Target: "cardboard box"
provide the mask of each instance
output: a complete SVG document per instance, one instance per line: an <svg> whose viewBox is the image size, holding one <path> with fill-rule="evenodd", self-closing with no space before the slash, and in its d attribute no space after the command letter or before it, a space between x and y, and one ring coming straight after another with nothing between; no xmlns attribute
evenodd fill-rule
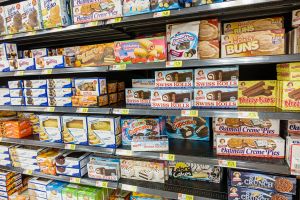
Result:
<svg viewBox="0 0 300 200"><path fill-rule="evenodd" d="M68 183L57 181L53 181L46 186L47 194L47 198L52 199L59 200L63 200L62 197L62 192L63 188L65 188L68 184Z"/></svg>
<svg viewBox="0 0 300 200"><path fill-rule="evenodd" d="M73 0L73 18L74 24L85 23L91 22L92 21L96 21L114 18L123 16L122 15L122 2L119 0L114 0L110 2L101 1L93 2L84 2Z"/></svg>
<svg viewBox="0 0 300 200"><path fill-rule="evenodd" d="M48 102L49 106L55 106L70 107L72 106L72 98L70 97L50 97L49 99L48 97Z"/></svg>
<svg viewBox="0 0 300 200"><path fill-rule="evenodd" d="M83 177L87 172L87 166L84 167L80 169L71 168L63 167L56 167L57 174L70 176L75 177Z"/></svg>
<svg viewBox="0 0 300 200"><path fill-rule="evenodd" d="M99 106L108 105L108 97L107 95L103 95L98 97L96 96L72 96L71 98L72 102L72 106L75 107L98 107L98 98L102 100L102 104L99 103ZM104 100L106 101L103 101Z"/></svg>
<svg viewBox="0 0 300 200"><path fill-rule="evenodd" d="M34 178L29 179L28 184L28 188L30 189L37 190L41 191L46 192L47 185L51 183L53 181L45 178L36 177L32 177Z"/></svg>
<svg viewBox="0 0 300 200"><path fill-rule="evenodd" d="M117 81L113 81L108 83L107 84L107 92L108 94L115 93L117 92L117 88L118 82Z"/></svg>
<svg viewBox="0 0 300 200"><path fill-rule="evenodd" d="M300 120L288 120L288 125L287 130L289 135L297 135L295 136L299 135L300 137Z"/></svg>
<svg viewBox="0 0 300 200"><path fill-rule="evenodd" d="M64 143L73 144L87 145L88 144L87 131L87 121L86 116L82 116L78 115L79 116L73 115L64 115L62 116L63 132L63 137Z"/></svg>
<svg viewBox="0 0 300 200"><path fill-rule="evenodd" d="M53 88L72 88L73 86L73 79L69 78L63 78L61 79L47 79L47 85L48 89Z"/></svg>
<svg viewBox="0 0 300 200"><path fill-rule="evenodd" d="M10 92L8 88L0 88L0 97L10 97Z"/></svg>
<svg viewBox="0 0 300 200"><path fill-rule="evenodd" d="M25 105L28 106L48 106L48 101L47 97L26 97L25 100Z"/></svg>
<svg viewBox="0 0 300 200"><path fill-rule="evenodd" d="M300 146L299 144L295 144L291 146L291 159L290 166L291 174L296 175L300 175L300 168L299 170L300 163L299 156L300 150Z"/></svg>
<svg viewBox="0 0 300 200"><path fill-rule="evenodd" d="M281 84L282 92L280 95L281 101L281 108L284 110L300 110L300 100L298 97L300 89L300 81L279 81L279 84Z"/></svg>
<svg viewBox="0 0 300 200"><path fill-rule="evenodd" d="M11 105L10 97L0 97L0 105Z"/></svg>
<svg viewBox="0 0 300 200"><path fill-rule="evenodd" d="M56 158L56 166L60 167L69 168L80 169L86 166L89 160L89 153L83 152L76 152L70 151L72 152L66 152L63 154L57 157Z"/></svg>
<svg viewBox="0 0 300 200"><path fill-rule="evenodd" d="M37 49L27 50L29 51L28 53L30 54L29 57L34 58L39 58L44 57L49 55L48 50L47 48L40 48L42 49ZM25 50L24 53L25 55Z"/></svg>
<svg viewBox="0 0 300 200"><path fill-rule="evenodd" d="M89 198L91 200L103 199L108 198L105 195L105 189L103 188L87 187L85 190L85 188L83 189L78 192L78 200L86 200L84 199Z"/></svg>
<svg viewBox="0 0 300 200"><path fill-rule="evenodd" d="M20 156L11 156L11 158L12 162L17 163L19 163L31 165L37 165L37 161L36 158L18 157Z"/></svg>
<svg viewBox="0 0 300 200"><path fill-rule="evenodd" d="M238 95L239 97L238 102L239 106L259 106L261 107L276 106L276 100L277 96L276 92L277 88L277 81L271 80L267 80L263 81L241 81L239 82Z"/></svg>
<svg viewBox="0 0 300 200"><path fill-rule="evenodd" d="M285 152L285 140L280 137L274 137L270 138L268 137L234 136L229 136L217 135L217 155L238 156L258 157L271 158L284 158Z"/></svg>
<svg viewBox="0 0 300 200"><path fill-rule="evenodd" d="M116 117L94 116L88 116L87 118L88 132L88 137L89 145L96 146L98 146L108 148L114 148L118 147L121 143L121 132L120 121L120 117Z"/></svg>
<svg viewBox="0 0 300 200"><path fill-rule="evenodd" d="M75 85L76 95L79 96L99 96L107 93L106 80L105 78L75 78Z"/></svg>
<svg viewBox="0 0 300 200"><path fill-rule="evenodd" d="M73 93L73 89L71 88L48 88L47 91L48 97L72 97Z"/></svg>
<svg viewBox="0 0 300 200"><path fill-rule="evenodd" d="M9 96L12 97L23 97L23 89L9 89ZM0 90L2 90L1 88Z"/></svg>
<svg viewBox="0 0 300 200"><path fill-rule="evenodd" d="M300 9L296 10L293 10L292 15L292 26L295 27L299 26L300 24Z"/></svg>
<svg viewBox="0 0 300 200"><path fill-rule="evenodd" d="M155 71L155 88L191 88L194 86L193 83L193 70L168 70L166 71Z"/></svg>
<svg viewBox="0 0 300 200"><path fill-rule="evenodd" d="M69 200L78 200L78 192L83 186L73 184L69 184L64 188L62 190L62 199L64 200L68 199Z"/></svg>
<svg viewBox="0 0 300 200"><path fill-rule="evenodd" d="M42 198L47 199L47 193L42 191L30 189L29 187L28 192L30 196L38 197Z"/></svg>
<svg viewBox="0 0 300 200"><path fill-rule="evenodd" d="M151 89L149 88L126 88L126 94L125 96L126 100L126 104L139 105L150 105L151 93Z"/></svg>
<svg viewBox="0 0 300 200"><path fill-rule="evenodd" d="M108 94L109 104L113 104L118 102L118 100L117 93L110 93L112 94Z"/></svg>
<svg viewBox="0 0 300 200"><path fill-rule="evenodd" d="M151 107L156 108L180 109L190 109L192 106L193 99L192 90L186 89L185 90L179 89L165 89L161 90L157 89L152 89L151 92L151 97L150 104L151 102Z"/></svg>
<svg viewBox="0 0 300 200"><path fill-rule="evenodd" d="M40 80L23 80L24 84L24 88L29 88L42 89L46 89L47 87L47 81L42 79Z"/></svg>
<svg viewBox="0 0 300 200"><path fill-rule="evenodd" d="M27 170L25 169L30 170L37 172L41 171L40 170L39 166L37 165L24 163L18 162L14 162L12 163L13 167L16 167L21 168Z"/></svg>
<svg viewBox="0 0 300 200"><path fill-rule="evenodd" d="M6 143L1 142L0 147L0 153L3 154L9 154L10 147L11 148L15 146L17 145Z"/></svg>
<svg viewBox="0 0 300 200"><path fill-rule="evenodd" d="M5 17L5 8L6 10L5 6L1 6L0 9L0 16L2 24L1 22L0 27L0 36L8 34L7 33L7 27Z"/></svg>
<svg viewBox="0 0 300 200"><path fill-rule="evenodd" d="M5 154L0 154L0 160L6 160L10 161L10 157L9 153Z"/></svg>
<svg viewBox="0 0 300 200"><path fill-rule="evenodd" d="M269 30L273 30L280 29L284 28L284 18L282 17L274 17L270 18L265 18L252 20L236 22L224 23L223 27L224 33L225 35L232 34L239 34L248 32L252 32Z"/></svg>
<svg viewBox="0 0 300 200"><path fill-rule="evenodd" d="M170 2L166 2L162 0L157 0L159 1L151 2L150 3L150 7L152 12L157 12L161 11L174 9L178 9L180 6L178 2L178 0L175 0L171 2L170 0Z"/></svg>
<svg viewBox="0 0 300 200"><path fill-rule="evenodd" d="M237 66L228 66L230 67L222 68L207 68L195 69L194 74L194 83L195 87L204 88L209 87L207 88L218 87L238 87L239 71L239 67Z"/></svg>
<svg viewBox="0 0 300 200"><path fill-rule="evenodd" d="M102 157L92 156L90 157L90 161L87 165L88 170L88 174L89 178L100 179L107 180L118 181L120 178L120 166L119 161L118 159L100 158Z"/></svg>
<svg viewBox="0 0 300 200"><path fill-rule="evenodd" d="M9 34L13 34L23 32L27 31L26 30L23 23L23 17L25 16L22 16L23 12L22 13L23 8L22 7L22 3L14 3L16 4L12 4L5 6L4 12L5 10L5 18L7 29L7 33Z"/></svg>
<svg viewBox="0 0 300 200"><path fill-rule="evenodd" d="M16 173L12 172L11 172L0 170L0 180L6 181L15 176Z"/></svg>
<svg viewBox="0 0 300 200"><path fill-rule="evenodd" d="M237 101L238 93L237 88L202 88L200 89L194 89L194 105L195 107L204 108L237 108Z"/></svg>
<svg viewBox="0 0 300 200"><path fill-rule="evenodd" d="M9 72L10 70L10 65L11 67L10 62L10 60L1 60L0 65L0 72ZM1 6L0 9L1 11Z"/></svg>
<svg viewBox="0 0 300 200"><path fill-rule="evenodd" d="M0 46L0 58L1 62L3 60L13 60L17 59L18 54L17 53L17 45L13 43L1 43Z"/></svg>
<svg viewBox="0 0 300 200"><path fill-rule="evenodd" d="M18 80L16 81L8 81L8 83L9 89L22 88L23 88L23 80Z"/></svg>
<svg viewBox="0 0 300 200"><path fill-rule="evenodd" d="M151 136L150 137L146 136L134 136L131 142L131 151L141 152L144 151L148 152L161 151L169 151L169 146L168 137L166 136L159 136L155 137Z"/></svg>
<svg viewBox="0 0 300 200"><path fill-rule="evenodd" d="M42 141L52 142L56 142L60 143L62 142L62 138L61 131L62 133L61 116L59 115L58 115L43 114L39 115L39 120L41 131L39 134L39 139Z"/></svg>
<svg viewBox="0 0 300 200"><path fill-rule="evenodd" d="M44 29L59 27L63 26L67 26L71 24L71 20L70 13L71 13L70 8L70 1L68 0L51 0L53 1L45 0L41 0L40 3L42 15Z"/></svg>
<svg viewBox="0 0 300 200"><path fill-rule="evenodd" d="M292 154L292 147L293 145L297 145L300 144L300 137L298 136L287 136L286 139L286 158L285 156L286 161L291 168Z"/></svg>
<svg viewBox="0 0 300 200"><path fill-rule="evenodd" d="M154 88L155 86L155 79L132 79L132 88Z"/></svg>
<svg viewBox="0 0 300 200"><path fill-rule="evenodd" d="M198 46L198 58L202 59L200 60L209 59L213 59L220 58L220 41L218 40L211 40L209 41L199 41Z"/></svg>
<svg viewBox="0 0 300 200"><path fill-rule="evenodd" d="M161 62L166 60L166 50L165 37L156 37L152 38L146 38L134 40L120 41L114 43L115 58L115 62L118 63L122 63L133 64L137 63L156 62Z"/></svg>
<svg viewBox="0 0 300 200"><path fill-rule="evenodd" d="M28 146L19 145L15 146L15 147L11 149L10 154L12 156L16 156L30 158L36 158L45 148L40 147Z"/></svg>
<svg viewBox="0 0 300 200"><path fill-rule="evenodd" d="M68 57L68 60L66 57L62 56L48 56L50 57L45 57L35 58L36 68L37 69L52 69L61 68L70 67L74 66L75 58Z"/></svg>
<svg viewBox="0 0 300 200"><path fill-rule="evenodd" d="M285 81L286 79L286 81L291 80L296 81L300 81L300 72L277 72L277 80L281 81Z"/></svg>
<svg viewBox="0 0 300 200"><path fill-rule="evenodd" d="M123 15L125 16L129 16L151 12L150 7L150 1L148 0L131 0L127 1L124 1L123 4Z"/></svg>
<svg viewBox="0 0 300 200"><path fill-rule="evenodd" d="M21 177L22 179L22 175L18 173L13 173L10 175L8 176L12 176L8 179L4 179L6 180L2 179L0 181L0 186L6 186L11 184L20 180L22 180ZM3 177L3 172L5 171L1 172L3 171L0 171L0 177L4 178Z"/></svg>
<svg viewBox="0 0 300 200"><path fill-rule="evenodd" d="M296 62L292 63L287 63L277 64L276 67L276 71L279 72L300 72L300 62Z"/></svg>
<svg viewBox="0 0 300 200"><path fill-rule="evenodd" d="M42 19L39 2L38 2L35 0L27 0L20 3L21 5L21 9L20 9L22 17L22 21L25 33L26 32L27 32L39 30L43 28L42 23Z"/></svg>
<svg viewBox="0 0 300 200"><path fill-rule="evenodd" d="M47 97L47 90L45 89L24 89L23 92L24 97Z"/></svg>
<svg viewBox="0 0 300 200"><path fill-rule="evenodd" d="M221 34L220 25L220 21L216 18L214 19L212 19L200 20L199 33L199 41L204 41L219 40L220 38L220 32Z"/></svg>
<svg viewBox="0 0 300 200"><path fill-rule="evenodd" d="M285 29L279 29L277 30L272 30L252 32L247 33L235 34L222 35L221 40L221 58L234 57L242 57L255 56L272 55L276 55L285 54Z"/></svg>
<svg viewBox="0 0 300 200"><path fill-rule="evenodd" d="M125 82L123 81L118 81L117 90L118 92L126 90L125 89Z"/></svg>
<svg viewBox="0 0 300 200"><path fill-rule="evenodd" d="M117 94L117 98L118 100L116 101L120 102L125 100L125 93L123 90L122 92L118 92Z"/></svg>

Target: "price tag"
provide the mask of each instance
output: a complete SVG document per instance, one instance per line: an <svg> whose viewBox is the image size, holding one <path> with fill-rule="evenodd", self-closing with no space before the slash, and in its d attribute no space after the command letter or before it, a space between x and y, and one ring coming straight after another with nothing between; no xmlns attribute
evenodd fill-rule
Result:
<svg viewBox="0 0 300 200"><path fill-rule="evenodd" d="M108 188L108 182L102 181L96 181L96 187Z"/></svg>
<svg viewBox="0 0 300 200"><path fill-rule="evenodd" d="M98 22L96 21L94 21L92 22L91 23L92 26L97 26L98 24Z"/></svg>
<svg viewBox="0 0 300 200"><path fill-rule="evenodd" d="M129 109L114 109L113 112L114 114L127 115L129 114Z"/></svg>
<svg viewBox="0 0 300 200"><path fill-rule="evenodd" d="M17 71L13 74L16 76L23 76L24 75L24 71Z"/></svg>
<svg viewBox="0 0 300 200"><path fill-rule="evenodd" d="M178 67L182 67L183 64L182 61L167 61L166 64L166 68Z"/></svg>
<svg viewBox="0 0 300 200"><path fill-rule="evenodd" d="M31 31L33 32L29 32L26 34L27 36L36 35L36 31Z"/></svg>
<svg viewBox="0 0 300 200"><path fill-rule="evenodd" d="M178 199L183 200L193 200L194 198L194 196L193 195L183 194L179 193L178 195Z"/></svg>
<svg viewBox="0 0 300 200"><path fill-rule="evenodd" d="M161 152L160 157L161 160L171 161L175 161L175 155L173 154L162 154Z"/></svg>
<svg viewBox="0 0 300 200"><path fill-rule="evenodd" d="M258 112L238 112L238 118L248 118L255 119L259 119L259 117Z"/></svg>
<svg viewBox="0 0 300 200"><path fill-rule="evenodd" d="M116 152L117 155L128 156L132 156L132 151L131 150L117 149Z"/></svg>
<svg viewBox="0 0 300 200"><path fill-rule="evenodd" d="M166 10L168 11L157 12L153 14L154 19L155 18L158 17L165 17L170 16L170 12L171 14L170 10Z"/></svg>
<svg viewBox="0 0 300 200"><path fill-rule="evenodd" d="M2 141L2 137L0 137L0 143Z"/></svg>
<svg viewBox="0 0 300 200"><path fill-rule="evenodd" d="M236 161L222 160L218 160L219 166L221 167L236 168L237 166L237 162Z"/></svg>
<svg viewBox="0 0 300 200"><path fill-rule="evenodd" d="M112 65L111 67L111 70L126 70L126 64L120 64L116 65Z"/></svg>
<svg viewBox="0 0 300 200"><path fill-rule="evenodd" d="M74 150L76 149L76 145L74 144L65 144L65 149Z"/></svg>
<svg viewBox="0 0 300 200"><path fill-rule="evenodd" d="M28 169L27 169L23 171L23 174L32 175L33 173L33 171Z"/></svg>
<svg viewBox="0 0 300 200"><path fill-rule="evenodd" d="M182 116L185 117L183 116L190 117L198 117L198 110L182 110L181 112L181 116Z"/></svg>
<svg viewBox="0 0 300 200"><path fill-rule="evenodd" d="M122 184L121 189L123 190L135 192L137 191L137 186L128 185L126 184Z"/></svg>
<svg viewBox="0 0 300 200"><path fill-rule="evenodd" d="M70 179L70 183L73 183L80 184L81 179L79 178L71 177Z"/></svg>
<svg viewBox="0 0 300 200"><path fill-rule="evenodd" d="M5 39L12 39L13 37L13 35L9 35L5 36Z"/></svg>
<svg viewBox="0 0 300 200"><path fill-rule="evenodd" d="M46 112L54 112L55 111L55 107L48 107L43 110Z"/></svg>
<svg viewBox="0 0 300 200"><path fill-rule="evenodd" d="M88 108L77 108L76 112L79 113L87 113L88 112Z"/></svg>
<svg viewBox="0 0 300 200"><path fill-rule="evenodd" d="M42 74L52 74L52 69L46 69L42 71Z"/></svg>

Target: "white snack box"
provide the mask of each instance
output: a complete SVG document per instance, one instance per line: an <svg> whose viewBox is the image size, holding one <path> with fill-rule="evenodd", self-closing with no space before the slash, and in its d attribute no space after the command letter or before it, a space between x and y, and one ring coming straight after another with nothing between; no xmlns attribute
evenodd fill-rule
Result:
<svg viewBox="0 0 300 200"><path fill-rule="evenodd" d="M22 22L24 27L24 31L26 32L38 30L42 29L42 20L40 10L39 2L35 0L27 0L21 2L21 6Z"/></svg>
<svg viewBox="0 0 300 200"><path fill-rule="evenodd" d="M9 151L11 147L12 149L15 145L16 147L16 145L5 143L1 143L0 146L0 153L3 154L9 154Z"/></svg>
<svg viewBox="0 0 300 200"><path fill-rule="evenodd" d="M55 106L70 107L72 106L72 98L70 97L50 97L49 99L48 97L48 102L49 106Z"/></svg>
<svg viewBox="0 0 300 200"><path fill-rule="evenodd" d="M18 54L17 53L17 45L13 43L1 43L0 46L0 60L8 60L17 59Z"/></svg>
<svg viewBox="0 0 300 200"><path fill-rule="evenodd" d="M31 158L16 156L11 156L11 160L15 163L18 163L32 165L36 165L38 164L36 158Z"/></svg>
<svg viewBox="0 0 300 200"><path fill-rule="evenodd" d="M1 35L6 35L7 33L7 27L5 17L5 8L4 6L0 6L0 18L1 18L3 23L2 26L1 28L0 26L0 35L3 36Z"/></svg>
<svg viewBox="0 0 300 200"><path fill-rule="evenodd" d="M18 162L14 162L12 163L14 167L16 167L25 169L35 171L39 171L40 169L40 167L38 165L34 164L30 164Z"/></svg>
<svg viewBox="0 0 300 200"><path fill-rule="evenodd" d="M46 192L46 188L48 184L52 182L52 180L47 179L38 177L35 177L31 178L28 182L28 188L30 189L42 191Z"/></svg>
<svg viewBox="0 0 300 200"><path fill-rule="evenodd" d="M87 172L87 166L84 167L80 169L70 168L64 168L64 172L62 172L58 169L62 169L62 167L58 168L58 167L56 168L57 174L72 176L76 177L80 177L84 176Z"/></svg>
<svg viewBox="0 0 300 200"><path fill-rule="evenodd" d="M10 97L0 97L0 105L10 105L11 104Z"/></svg>
<svg viewBox="0 0 300 200"><path fill-rule="evenodd" d="M23 97L23 89L9 89L10 97Z"/></svg>
<svg viewBox="0 0 300 200"><path fill-rule="evenodd" d="M16 106L26 105L25 104L25 98L23 97L12 97L10 98L11 104L11 105Z"/></svg>
<svg viewBox="0 0 300 200"><path fill-rule="evenodd" d="M132 88L154 88L155 86L155 79L132 79Z"/></svg>
<svg viewBox="0 0 300 200"><path fill-rule="evenodd" d="M45 80L23 80L24 82L24 88L37 88L35 89L45 88L46 90L47 86L47 81Z"/></svg>
<svg viewBox="0 0 300 200"><path fill-rule="evenodd" d="M47 91L48 97L72 97L73 93L73 89L71 88L48 88Z"/></svg>
<svg viewBox="0 0 300 200"><path fill-rule="evenodd" d="M88 144L87 133L87 121L86 116L74 115L63 115L62 118L63 129L63 133L64 143L75 144L79 144L86 145Z"/></svg>
<svg viewBox="0 0 300 200"><path fill-rule="evenodd" d="M82 152L70 151L72 152L67 152L56 158L56 166L59 166L69 168L75 168L77 169L82 168L87 165L87 164L89 160L89 155L91 154Z"/></svg>
<svg viewBox="0 0 300 200"><path fill-rule="evenodd" d="M39 118L39 122L41 130L40 135L40 140L44 140L52 142L62 142L62 137L61 130L62 132L61 117L60 115L42 114L38 116Z"/></svg>
<svg viewBox="0 0 300 200"><path fill-rule="evenodd" d="M23 81L22 80L19 80L15 81L8 81L9 90L10 89L14 89L23 88Z"/></svg>
<svg viewBox="0 0 300 200"><path fill-rule="evenodd" d="M46 192L32 189L29 188L28 191L29 195L31 196L43 198L47 198L47 193Z"/></svg>
<svg viewBox="0 0 300 200"><path fill-rule="evenodd" d="M0 60L0 72L9 72L10 70L10 65L11 67L10 63L10 60Z"/></svg>
<svg viewBox="0 0 300 200"><path fill-rule="evenodd" d="M287 136L286 139L286 161L291 168L291 162L292 146L296 144L298 144L296 145L300 144L300 136Z"/></svg>
<svg viewBox="0 0 300 200"><path fill-rule="evenodd" d="M45 57L35 58L36 65L36 69L51 69L62 68L69 67L72 65L68 65L66 61L64 56L47 56L49 57ZM75 58L72 60L70 56L69 58L71 63L74 62Z"/></svg>
<svg viewBox="0 0 300 200"><path fill-rule="evenodd" d="M299 26L300 24L300 9L296 10L295 9L292 13L292 26L295 27Z"/></svg>
<svg viewBox="0 0 300 200"><path fill-rule="evenodd" d="M10 160L10 155L8 154L2 154L1 152L0 156L0 160ZM2 164L2 163L1 162L1 164Z"/></svg>
<svg viewBox="0 0 300 200"><path fill-rule="evenodd" d="M36 156L40 154L44 149L47 149L42 147L28 146L18 145L16 146L10 150L10 155L12 155L13 157L13 155L21 157L32 158L36 158Z"/></svg>
<svg viewBox="0 0 300 200"><path fill-rule="evenodd" d="M295 144L291 146L291 162L290 166L291 174L296 175L300 175L300 156L299 158L300 152L300 144Z"/></svg>
<svg viewBox="0 0 300 200"><path fill-rule="evenodd" d="M99 96L107 93L106 79L104 78L76 78L74 84L75 82L76 95L83 96Z"/></svg>
<svg viewBox="0 0 300 200"><path fill-rule="evenodd" d="M35 62L33 58L24 58L22 59L17 59L16 61L16 65L10 65L10 71L15 71L22 70L20 71L31 70L35 70Z"/></svg>
<svg viewBox="0 0 300 200"><path fill-rule="evenodd" d="M69 78L65 78L61 79L47 79L47 84L48 88L72 88L73 86L73 80Z"/></svg>
<svg viewBox="0 0 300 200"><path fill-rule="evenodd" d="M40 49L32 49L31 51L33 59L34 58L38 58L48 56L48 49L46 48L42 48Z"/></svg>
<svg viewBox="0 0 300 200"><path fill-rule="evenodd" d="M300 120L288 120L288 128L287 128L289 136L290 135L299 135L300 137Z"/></svg>
<svg viewBox="0 0 300 200"><path fill-rule="evenodd" d="M10 97L10 93L9 88L0 88L0 97Z"/></svg>
<svg viewBox="0 0 300 200"><path fill-rule="evenodd" d="M26 97L47 97L47 90L45 89L38 89L32 88L34 89L30 88L26 88L28 89L24 89L23 92L23 96Z"/></svg>
<svg viewBox="0 0 300 200"><path fill-rule="evenodd" d="M46 97L25 97L25 105L28 106L48 106L48 98Z"/></svg>

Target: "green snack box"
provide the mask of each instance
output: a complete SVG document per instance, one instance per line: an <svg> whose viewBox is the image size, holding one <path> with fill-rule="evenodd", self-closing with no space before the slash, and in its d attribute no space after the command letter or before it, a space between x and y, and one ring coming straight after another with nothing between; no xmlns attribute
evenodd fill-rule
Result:
<svg viewBox="0 0 300 200"><path fill-rule="evenodd" d="M88 187L84 187L79 191L78 192L78 200L104 200L105 198L104 190L102 188Z"/></svg>
<svg viewBox="0 0 300 200"><path fill-rule="evenodd" d="M70 184L62 190L62 194L63 200L78 200L78 191L83 187L78 185L72 184Z"/></svg>

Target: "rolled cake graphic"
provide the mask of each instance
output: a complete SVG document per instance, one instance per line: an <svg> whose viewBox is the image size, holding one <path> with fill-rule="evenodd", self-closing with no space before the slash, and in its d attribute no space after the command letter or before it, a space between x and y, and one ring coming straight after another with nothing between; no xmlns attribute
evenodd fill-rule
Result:
<svg viewBox="0 0 300 200"><path fill-rule="evenodd" d="M166 81L177 81L178 79L178 72L174 72L167 74L165 77Z"/></svg>
<svg viewBox="0 0 300 200"><path fill-rule="evenodd" d="M216 90L218 91L209 92L206 96L207 99L213 101L220 101L222 102L236 100L237 98L237 91L227 92L223 92L220 90Z"/></svg>
<svg viewBox="0 0 300 200"><path fill-rule="evenodd" d="M293 99L298 100L300 99L300 88L295 90L294 90L288 93L289 98Z"/></svg>
<svg viewBox="0 0 300 200"><path fill-rule="evenodd" d="M211 80L228 81L237 79L239 75L239 71L237 70L228 71L216 70L217 71L213 71L207 74L207 79L210 80Z"/></svg>
<svg viewBox="0 0 300 200"><path fill-rule="evenodd" d="M179 103L183 102L187 102L191 100L191 94L189 93L183 93L177 94L174 92L169 92L171 93L167 93L163 95L162 94L162 99L163 101L172 102Z"/></svg>
<svg viewBox="0 0 300 200"><path fill-rule="evenodd" d="M254 96L252 95L263 93L262 89L263 90L264 90L263 85L264 87L265 83L264 81L261 81L248 88L242 91L242 95L249 97L249 95Z"/></svg>
<svg viewBox="0 0 300 200"><path fill-rule="evenodd" d="M168 102L173 102L173 96L177 94L175 92L171 92L169 93L163 94L162 96L162 100Z"/></svg>
<svg viewBox="0 0 300 200"><path fill-rule="evenodd" d="M150 91L146 91L141 90L134 92L134 98L146 99L150 99L151 92Z"/></svg>

